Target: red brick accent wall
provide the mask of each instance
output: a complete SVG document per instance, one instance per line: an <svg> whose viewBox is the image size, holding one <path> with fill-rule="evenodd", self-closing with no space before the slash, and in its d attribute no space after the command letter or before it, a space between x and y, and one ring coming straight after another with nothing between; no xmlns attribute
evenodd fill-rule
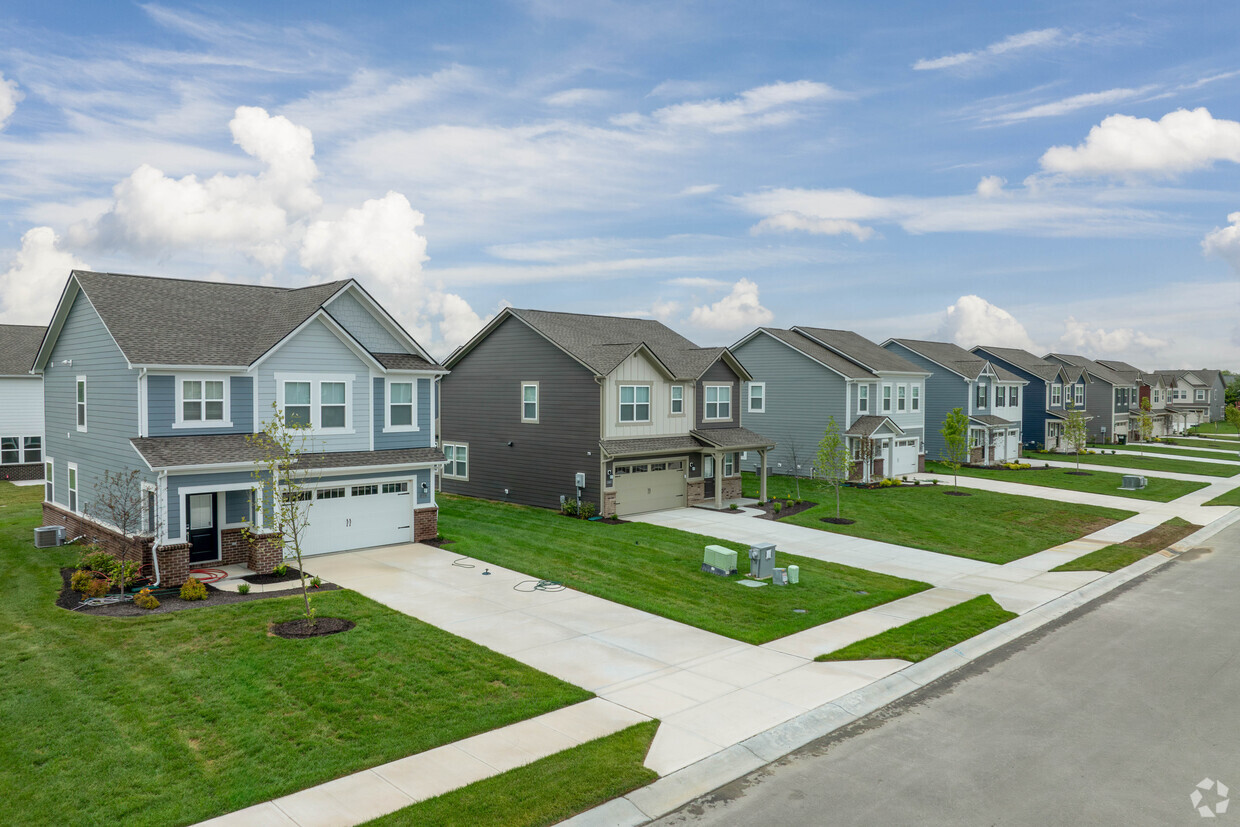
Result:
<svg viewBox="0 0 1240 827"><path fill-rule="evenodd" d="M249 543L246 537L245 530L240 528L222 529L220 533L221 551L221 565L246 565L249 555Z"/></svg>
<svg viewBox="0 0 1240 827"><path fill-rule="evenodd" d="M925 465L926 459L924 454L919 454L918 459L918 472L925 472Z"/></svg>
<svg viewBox="0 0 1240 827"><path fill-rule="evenodd" d="M872 479L881 479L884 475L884 458L873 458L873 466Z"/></svg>
<svg viewBox="0 0 1240 827"><path fill-rule="evenodd" d="M141 560L143 564L149 566L151 562L150 549L152 542L151 538L126 538L118 532L102 525L82 515L74 514L56 505L44 502L42 525L47 526L57 525L66 527L66 542L82 536L81 542L95 545L120 559L136 561Z"/></svg>
<svg viewBox="0 0 1240 827"><path fill-rule="evenodd" d="M43 479L45 474L43 463L37 464L0 465L0 480L17 481L29 481Z"/></svg>
<svg viewBox="0 0 1240 827"><path fill-rule="evenodd" d="M984 459L984 448L980 447L970 449L969 463L974 464L982 464Z"/></svg>
<svg viewBox="0 0 1240 827"><path fill-rule="evenodd" d="M276 541L278 536L275 532L266 534L251 534L247 543L247 555L245 561L246 566L258 574L269 574L282 561L284 550Z"/></svg>
<svg viewBox="0 0 1240 827"><path fill-rule="evenodd" d="M414 541L418 542L438 537L437 519L438 511L437 507L416 510L414 517Z"/></svg>
<svg viewBox="0 0 1240 827"><path fill-rule="evenodd" d="M189 560L191 545L187 543L176 544L162 546L156 550L159 560L160 586L170 588L179 587L188 579L191 566Z"/></svg>

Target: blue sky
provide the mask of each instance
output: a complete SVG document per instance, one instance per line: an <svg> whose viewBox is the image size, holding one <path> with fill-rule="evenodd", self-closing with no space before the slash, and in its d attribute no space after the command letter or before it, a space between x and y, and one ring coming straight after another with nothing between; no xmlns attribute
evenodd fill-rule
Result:
<svg viewBox="0 0 1240 827"><path fill-rule="evenodd" d="M515 3L124 5L8 2L0 20L0 321L44 322L71 267L288 285L355 275L421 338L442 354L504 305L655 316L702 344L731 343L757 324L844 327L875 338L906 336L1067 351L1154 367L1240 365L1240 8L1229 3L1158 3L823 3L596 3L577 1Z"/></svg>

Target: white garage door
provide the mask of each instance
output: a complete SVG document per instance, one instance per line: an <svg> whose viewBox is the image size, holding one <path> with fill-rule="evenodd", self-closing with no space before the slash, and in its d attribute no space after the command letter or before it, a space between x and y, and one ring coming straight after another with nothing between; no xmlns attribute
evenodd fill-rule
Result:
<svg viewBox="0 0 1240 827"><path fill-rule="evenodd" d="M309 523L302 545L302 555L311 555L412 541L413 511L412 507L411 482L407 480L362 484L323 485L308 493L314 495L309 512Z"/></svg>
<svg viewBox="0 0 1240 827"><path fill-rule="evenodd" d="M1019 445L1018 431L1015 429L1008 429L1006 437L1006 447L1005 460L1012 463L1018 459Z"/></svg>
<svg viewBox="0 0 1240 827"><path fill-rule="evenodd" d="M900 439L894 441L892 468L889 476L898 476L918 472L918 456L917 449L918 439Z"/></svg>
<svg viewBox="0 0 1240 827"><path fill-rule="evenodd" d="M613 467L613 483L616 494L615 504L617 516L622 516L680 507L686 504L683 460L670 462L617 465Z"/></svg>

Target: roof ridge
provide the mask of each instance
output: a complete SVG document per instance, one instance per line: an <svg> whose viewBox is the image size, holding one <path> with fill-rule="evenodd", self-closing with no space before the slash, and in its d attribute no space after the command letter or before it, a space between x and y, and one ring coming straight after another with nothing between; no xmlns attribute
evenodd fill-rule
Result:
<svg viewBox="0 0 1240 827"><path fill-rule="evenodd" d="M152 276L143 274L75 269L70 274L75 275L80 274L170 282L175 282L226 287L236 287L255 288L275 291L283 293L291 293L331 285L344 284L353 278L340 279L295 287L258 284L246 282L218 281L185 277Z"/></svg>

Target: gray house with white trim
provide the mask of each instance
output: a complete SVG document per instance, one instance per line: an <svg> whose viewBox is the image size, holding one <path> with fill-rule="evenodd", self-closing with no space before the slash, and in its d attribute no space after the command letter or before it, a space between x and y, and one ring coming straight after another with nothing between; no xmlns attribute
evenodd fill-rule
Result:
<svg viewBox="0 0 1240 827"><path fill-rule="evenodd" d="M1064 437L1065 427L1069 412L1073 409L1085 409L1090 379L1084 369L1042 359L1023 349L985 345L972 348L970 352L986 359L992 364L1006 369L1027 382L1022 397L1022 438L1026 448L1056 452L1066 452L1069 448Z"/></svg>
<svg viewBox="0 0 1240 827"><path fill-rule="evenodd" d="M32 373L31 369L46 329L40 326L0 325L0 480L22 481L39 479L42 474L42 449L44 434L42 377Z"/></svg>
<svg viewBox="0 0 1240 827"><path fill-rule="evenodd" d="M280 556L267 526L273 497L280 495L269 479L255 478L261 454L246 438L275 415L304 430L308 451L300 461L312 469L309 522L303 555L414 541L436 536L435 478L442 463L433 416L436 381L445 372L354 279L294 289L72 271L33 366L44 377L46 430L44 521L144 561L166 586L181 583L193 567L238 563L269 572ZM96 504L103 474L138 470L144 494L144 535L136 541L120 537L104 520Z"/></svg>
<svg viewBox="0 0 1240 827"><path fill-rule="evenodd" d="M1044 359L1084 371L1090 380L1089 389L1086 400L1086 410L1090 417L1088 425L1091 441L1107 443L1127 442L1131 433L1132 411L1139 406L1139 382L1137 376L1127 376L1095 361L1079 355L1050 353Z"/></svg>

